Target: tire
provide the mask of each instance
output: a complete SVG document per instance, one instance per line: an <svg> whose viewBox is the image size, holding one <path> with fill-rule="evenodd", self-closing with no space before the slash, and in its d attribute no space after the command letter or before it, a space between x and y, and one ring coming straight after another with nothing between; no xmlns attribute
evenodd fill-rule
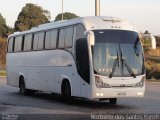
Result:
<svg viewBox="0 0 160 120"><path fill-rule="evenodd" d="M24 80L25 79L21 77L20 80L19 86L20 90L19 93L23 95L26 95L26 90Z"/></svg>
<svg viewBox="0 0 160 120"><path fill-rule="evenodd" d="M68 81L66 81L62 83L62 93L61 93L63 98L67 103L71 103L71 99L72 101L71 96L71 89L70 85Z"/></svg>
<svg viewBox="0 0 160 120"><path fill-rule="evenodd" d="M19 86L20 90L19 93L23 95L33 95L35 92L35 90L26 89L24 79L23 77L20 77L20 81Z"/></svg>
<svg viewBox="0 0 160 120"><path fill-rule="evenodd" d="M109 103L113 105L115 105L117 102L117 98L109 98Z"/></svg>

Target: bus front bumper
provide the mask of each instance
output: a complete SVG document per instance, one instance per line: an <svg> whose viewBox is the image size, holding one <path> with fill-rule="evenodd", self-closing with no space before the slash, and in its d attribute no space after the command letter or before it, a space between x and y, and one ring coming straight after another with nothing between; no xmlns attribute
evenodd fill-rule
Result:
<svg viewBox="0 0 160 120"><path fill-rule="evenodd" d="M142 88L124 88L126 89L120 88L122 89L118 88L120 89L116 88L105 88L97 89L92 93L92 97L91 97L92 99L103 98L114 98L129 97L143 97L145 92L145 88L144 87Z"/></svg>

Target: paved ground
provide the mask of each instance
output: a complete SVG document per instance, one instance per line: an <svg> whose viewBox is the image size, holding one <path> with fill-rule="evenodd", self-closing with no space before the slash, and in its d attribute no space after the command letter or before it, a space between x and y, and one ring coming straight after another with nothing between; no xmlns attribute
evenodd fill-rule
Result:
<svg viewBox="0 0 160 120"><path fill-rule="evenodd" d="M73 118L73 114L78 115L76 114L81 114L82 116L78 119L83 118L83 114L91 114L95 113L108 114L124 114L122 113L129 114L160 114L160 83L153 83L147 82L146 85L146 92L144 98L122 98L118 99L118 101L117 105L110 105L107 101L105 102L100 102L84 100L80 100L78 99L74 100L72 105L68 105L68 104L64 102L60 96L50 95L51 94L38 93L34 95L26 96L21 95L18 93L19 89L12 87L6 85L6 81L5 78L0 78L0 114L8 114L6 113L13 114L59 114L63 115L62 114L66 115L67 114L72 116Z"/></svg>

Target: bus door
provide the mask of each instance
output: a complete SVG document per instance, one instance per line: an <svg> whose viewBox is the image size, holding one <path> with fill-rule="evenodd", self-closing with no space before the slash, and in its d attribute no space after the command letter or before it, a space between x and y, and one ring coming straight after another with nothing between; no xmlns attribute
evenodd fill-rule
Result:
<svg viewBox="0 0 160 120"><path fill-rule="evenodd" d="M87 39L85 38L80 38L82 39L78 39L76 42L76 61L78 73L79 74L81 83L80 82L81 92L81 96L83 97L87 97L88 95L89 89L88 91L89 87L88 87L90 83L90 77L89 62L89 57L88 46Z"/></svg>

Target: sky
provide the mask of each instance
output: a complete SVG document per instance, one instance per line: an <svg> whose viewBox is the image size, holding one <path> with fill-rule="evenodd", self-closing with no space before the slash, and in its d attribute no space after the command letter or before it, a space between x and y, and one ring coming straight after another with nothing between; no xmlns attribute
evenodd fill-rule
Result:
<svg viewBox="0 0 160 120"><path fill-rule="evenodd" d="M160 35L160 0L101 0L101 15L104 16L114 16L126 19L135 25L138 31L144 32L146 29L154 35ZM61 6L62 0L0 0L0 12L2 15L6 20L7 25L14 28L14 24L17 19L18 14L19 14L26 3L31 3L36 4L40 6L44 9L50 11L51 15L51 21L55 21L54 20L57 15L57 14L61 13ZM95 14L95 0L63 0L64 2L64 12L70 12L74 13L79 16L83 17L84 16L94 16Z"/></svg>

